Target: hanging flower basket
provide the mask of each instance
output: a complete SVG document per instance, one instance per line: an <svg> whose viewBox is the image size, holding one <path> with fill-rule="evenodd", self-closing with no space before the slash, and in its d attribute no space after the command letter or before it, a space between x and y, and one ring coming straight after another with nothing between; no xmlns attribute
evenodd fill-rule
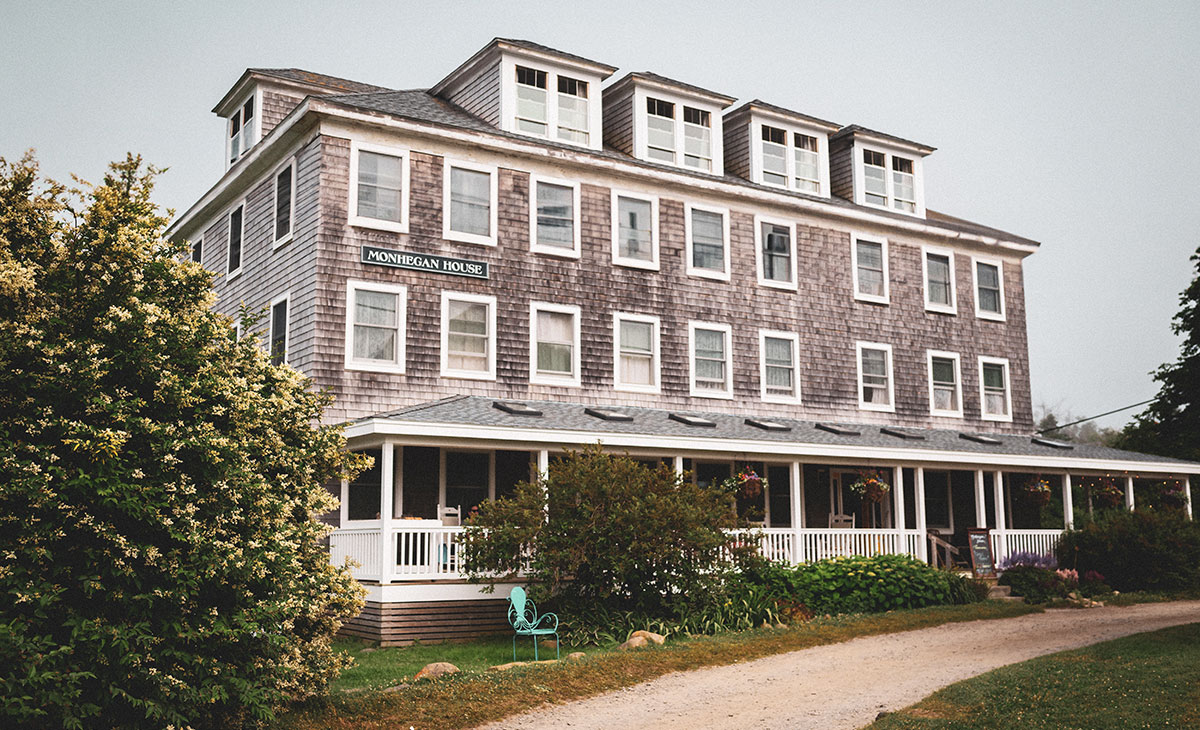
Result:
<svg viewBox="0 0 1200 730"><path fill-rule="evenodd" d="M749 467L743 467L736 475L724 481L721 486L726 493L732 494L741 499L752 499L762 494L767 481Z"/></svg>
<svg viewBox="0 0 1200 730"><path fill-rule="evenodd" d="M1050 503L1053 494L1051 484L1045 479L1039 476L1025 485L1024 490L1026 498L1032 503L1040 507L1044 507Z"/></svg>
<svg viewBox="0 0 1200 730"><path fill-rule="evenodd" d="M1096 500L1101 506L1110 508L1115 507L1121 504L1124 498L1124 491L1117 485L1116 481L1110 478L1099 479L1097 484L1093 487L1093 495Z"/></svg>
<svg viewBox="0 0 1200 730"><path fill-rule="evenodd" d="M880 503L886 498L890 491L890 486L880 478L879 474L873 471L860 471L856 481L849 486L849 490L869 502Z"/></svg>
<svg viewBox="0 0 1200 730"><path fill-rule="evenodd" d="M1187 498L1182 481L1176 481L1174 482L1162 482L1159 487L1161 491L1160 495L1163 506L1176 509L1181 509L1185 507L1187 502Z"/></svg>

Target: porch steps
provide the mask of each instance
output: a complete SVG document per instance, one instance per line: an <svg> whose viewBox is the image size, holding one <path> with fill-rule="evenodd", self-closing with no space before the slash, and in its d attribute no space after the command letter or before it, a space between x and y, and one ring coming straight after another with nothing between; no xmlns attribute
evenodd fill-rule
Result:
<svg viewBox="0 0 1200 730"><path fill-rule="evenodd" d="M990 600L1011 601L1020 602L1024 600L1022 597L1011 595L1011 586L1003 585L993 584L989 586L987 597Z"/></svg>

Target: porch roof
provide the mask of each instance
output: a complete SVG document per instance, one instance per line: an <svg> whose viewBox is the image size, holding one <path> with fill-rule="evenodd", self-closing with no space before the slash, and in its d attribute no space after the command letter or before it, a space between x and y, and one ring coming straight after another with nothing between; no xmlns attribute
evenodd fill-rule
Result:
<svg viewBox="0 0 1200 730"><path fill-rule="evenodd" d="M668 448L841 458L992 464L1063 470L1143 470L1159 473L1200 474L1200 463L1089 444L1063 442L1030 435L975 432L968 429L935 429L827 421L817 421L680 409L674 410L622 406L459 395L358 419L347 424L346 433L350 439L385 435L530 442L551 445L579 445L600 441L611 447L645 450ZM632 418L615 420L594 415L595 410L616 412ZM707 422L703 425L690 425L672 415L698 417ZM532 414L517 408L501 409L500 404L524 404Z"/></svg>

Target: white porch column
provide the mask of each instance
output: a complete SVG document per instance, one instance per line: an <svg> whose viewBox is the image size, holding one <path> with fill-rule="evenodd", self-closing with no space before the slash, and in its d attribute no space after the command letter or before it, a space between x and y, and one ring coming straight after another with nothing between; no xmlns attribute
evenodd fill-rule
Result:
<svg viewBox="0 0 1200 730"><path fill-rule="evenodd" d="M919 534L918 543L919 559L928 562L928 553L929 543L927 535L927 517L925 507L925 489L924 468L919 466L915 468L915 488L914 492L916 528Z"/></svg>
<svg viewBox="0 0 1200 730"><path fill-rule="evenodd" d="M392 542L393 500L394 490L394 444L390 441L385 441L381 450L381 480L379 557L380 571L379 580L380 584L390 583L396 560L395 548Z"/></svg>
<svg viewBox="0 0 1200 730"><path fill-rule="evenodd" d="M894 503L893 508L895 513L894 520L895 529L902 531L906 529L905 500L903 477L903 470L902 466L897 466L893 468L893 476L892 480L893 486ZM901 541L904 538L900 536Z"/></svg>
<svg viewBox="0 0 1200 730"><path fill-rule="evenodd" d="M995 559L998 561L1007 555L1007 542L1005 532L1007 528L1007 519L1005 507L1003 473L998 470L993 473L994 487L995 513L996 522Z"/></svg>
<svg viewBox="0 0 1200 730"><path fill-rule="evenodd" d="M986 498L984 476L984 471L980 469L975 471L975 496L976 528L987 528L986 509Z"/></svg>
<svg viewBox="0 0 1200 730"><path fill-rule="evenodd" d="M804 510L802 481L803 477L802 465L798 460L790 463L790 488L791 520L793 536L793 543L792 560L795 565L806 561L804 551L802 537L802 531L805 519Z"/></svg>
<svg viewBox="0 0 1200 730"><path fill-rule="evenodd" d="M1185 500L1185 509L1187 517L1190 520L1194 519L1193 512L1193 508L1191 490L1190 477L1186 476L1183 479L1183 484Z"/></svg>
<svg viewBox="0 0 1200 730"><path fill-rule="evenodd" d="M1062 499L1064 515L1064 529L1069 530L1073 529L1073 504L1072 481L1069 473L1064 473L1062 479Z"/></svg>
<svg viewBox="0 0 1200 730"><path fill-rule="evenodd" d="M684 458L681 456L675 456L673 459L673 467L674 471L677 476L682 475L684 471L683 462L684 464Z"/></svg>
<svg viewBox="0 0 1200 730"><path fill-rule="evenodd" d="M1135 510L1135 502L1133 480L1133 476L1127 476L1125 482L1125 504L1127 509L1131 512Z"/></svg>
<svg viewBox="0 0 1200 730"><path fill-rule="evenodd" d="M539 481L548 476L549 451L544 449L537 452L537 478ZM549 516L549 509L548 492L546 496L546 501L544 505L545 519L548 520Z"/></svg>

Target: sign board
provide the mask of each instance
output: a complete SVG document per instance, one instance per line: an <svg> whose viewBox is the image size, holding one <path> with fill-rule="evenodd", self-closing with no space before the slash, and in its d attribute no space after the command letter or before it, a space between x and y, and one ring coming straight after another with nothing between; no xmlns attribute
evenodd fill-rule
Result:
<svg viewBox="0 0 1200 730"><path fill-rule="evenodd" d="M973 528L968 530L969 547L973 571L976 577L994 577L996 574L990 537L990 530L981 528Z"/></svg>
<svg viewBox="0 0 1200 730"><path fill-rule="evenodd" d="M363 245L361 249L361 259L362 263L429 272L483 279L489 278L489 264L486 262L393 250Z"/></svg>

